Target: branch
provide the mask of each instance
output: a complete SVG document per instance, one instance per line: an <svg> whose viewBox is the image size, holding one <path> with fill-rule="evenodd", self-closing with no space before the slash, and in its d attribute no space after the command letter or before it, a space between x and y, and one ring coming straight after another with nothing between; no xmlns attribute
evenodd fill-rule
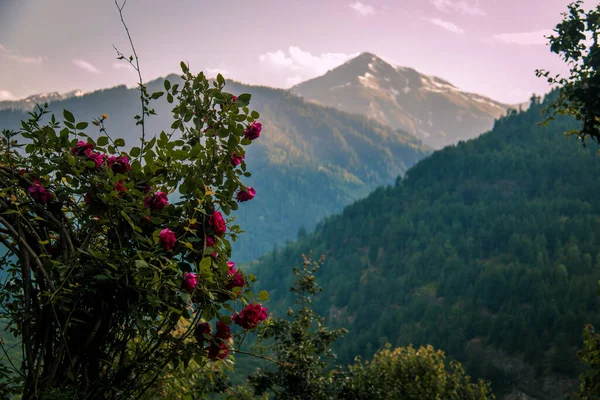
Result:
<svg viewBox="0 0 600 400"><path fill-rule="evenodd" d="M32 257L47 283L49 288L54 292L56 289L50 277L44 267L43 264L39 258L36 253L29 245L26 241L16 230L4 217L0 216L0 222L10 231L12 235L19 243L28 254L28 255Z"/></svg>
<svg viewBox="0 0 600 400"><path fill-rule="evenodd" d="M144 86L139 64L139 60L131 35L123 17L123 10L126 6L127 0L124 0L122 6L119 5L118 0L115 0L115 4L118 10L122 24L126 31L133 54L135 58L135 66L130 59L128 61L134 68L138 74L140 89L140 99L142 103L141 125L142 129L141 148L143 151L145 144L145 105L144 90ZM119 56L127 60L123 55L123 54L118 51L114 45L113 45Z"/></svg>
<svg viewBox="0 0 600 400"><path fill-rule="evenodd" d="M248 355L254 357L269 361L284 367L292 367L295 365L289 363L280 361L272 358L270 357L260 355L252 353L233 349L235 350L230 350L235 353Z"/></svg>

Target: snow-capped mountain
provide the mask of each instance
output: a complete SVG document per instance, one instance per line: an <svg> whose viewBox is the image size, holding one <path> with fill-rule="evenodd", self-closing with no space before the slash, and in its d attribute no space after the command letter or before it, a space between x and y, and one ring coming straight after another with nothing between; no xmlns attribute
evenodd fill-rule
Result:
<svg viewBox="0 0 600 400"><path fill-rule="evenodd" d="M31 111L33 110L36 104L50 103L75 97L80 97L86 94L87 92L80 90L76 90L61 94L57 92L38 94L30 96L24 99L7 101L0 101L0 110L8 110Z"/></svg>
<svg viewBox="0 0 600 400"><path fill-rule="evenodd" d="M463 140L475 137L492 128L495 119L504 114L511 105L501 103L480 95L462 91L450 83L438 77L425 75L411 68L395 66L370 53L363 53L355 58L321 76L294 86L291 91L310 101L337 108L343 111L365 115L382 123L412 133L430 147L437 148Z"/></svg>

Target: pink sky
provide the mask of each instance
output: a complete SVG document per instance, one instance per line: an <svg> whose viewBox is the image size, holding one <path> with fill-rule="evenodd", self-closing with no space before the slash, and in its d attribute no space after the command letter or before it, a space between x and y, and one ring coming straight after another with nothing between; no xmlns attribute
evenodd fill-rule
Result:
<svg viewBox="0 0 600 400"><path fill-rule="evenodd" d="M180 59L189 62L193 71L204 70L210 77L220 70L226 77L252 84L285 87L322 74L360 52L369 51L397 65L413 67L421 72L442 77L462 89L486 95L500 101L514 103L527 100L532 93L548 92L547 82L534 76L536 67L564 73L565 68L557 55L550 53L543 37L558 23L569 1L563 0L348 0L258 0L251 1L163 0L128 0L124 13L140 57L144 79L148 80L177 71ZM136 81L133 71L115 59L113 44L125 53L131 53L113 1L107 0L18 0L0 0L0 100L20 98L33 94L53 91L64 92L76 89L91 90L122 84L134 85ZM586 1L586 7L594 6L598 2Z"/></svg>

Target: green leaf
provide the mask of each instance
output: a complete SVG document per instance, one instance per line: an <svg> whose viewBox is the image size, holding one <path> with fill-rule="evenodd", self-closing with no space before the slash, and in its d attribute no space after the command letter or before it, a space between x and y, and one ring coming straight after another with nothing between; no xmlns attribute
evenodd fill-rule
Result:
<svg viewBox="0 0 600 400"><path fill-rule="evenodd" d="M135 265L136 269L144 269L149 267L149 266L146 261L142 260L135 260Z"/></svg>
<svg viewBox="0 0 600 400"><path fill-rule="evenodd" d="M212 263L212 261L211 257L206 257L202 259L199 266L200 271L205 270L209 270Z"/></svg>
<svg viewBox="0 0 600 400"><path fill-rule="evenodd" d="M164 86L165 90L169 90L171 87L171 85L169 81L165 79L164 84Z"/></svg>
<svg viewBox="0 0 600 400"><path fill-rule="evenodd" d="M72 113L69 111L65 109L63 109L63 116L65 120L71 123L74 123L75 121L75 119Z"/></svg>
<svg viewBox="0 0 600 400"><path fill-rule="evenodd" d="M87 128L88 124L87 122L81 122L77 123L76 126L75 126L77 130L83 130Z"/></svg>
<svg viewBox="0 0 600 400"><path fill-rule="evenodd" d="M124 139L120 138L119 138L114 141L114 145L117 146L121 147L125 146L125 142Z"/></svg>
<svg viewBox="0 0 600 400"><path fill-rule="evenodd" d="M104 136L99 136L97 140L97 144L100 146L104 146L108 144L108 137Z"/></svg>
<svg viewBox="0 0 600 400"><path fill-rule="evenodd" d="M207 280L212 281L213 279L213 274L210 268L211 266L212 261L211 257L206 257L201 260L199 267L199 270L200 276Z"/></svg>
<svg viewBox="0 0 600 400"><path fill-rule="evenodd" d="M236 104L240 106L247 106L249 103L251 99L251 94L245 93L239 95L236 101Z"/></svg>
<svg viewBox="0 0 600 400"><path fill-rule="evenodd" d="M133 157L138 157L140 155L141 151L142 150L138 147L133 147L130 151L130 155Z"/></svg>
<svg viewBox="0 0 600 400"><path fill-rule="evenodd" d="M267 301L269 299L269 295L267 291L265 290L261 290L258 294L258 299L263 302Z"/></svg>
<svg viewBox="0 0 600 400"><path fill-rule="evenodd" d="M164 95L164 92L163 91L160 91L152 93L151 98L152 99L157 99Z"/></svg>

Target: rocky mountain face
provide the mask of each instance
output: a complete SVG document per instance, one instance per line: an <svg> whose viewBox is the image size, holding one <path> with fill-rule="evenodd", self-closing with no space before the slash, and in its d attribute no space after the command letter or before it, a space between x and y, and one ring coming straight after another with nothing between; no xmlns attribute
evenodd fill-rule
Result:
<svg viewBox="0 0 600 400"><path fill-rule="evenodd" d="M294 86L291 91L309 101L336 108L343 111L364 115L379 122L415 135L430 147L438 149L450 144L475 137L491 129L495 119L505 114L508 108L517 107L501 103L480 95L462 91L450 83L440 78L423 74L411 68L395 66L370 53L364 53L321 76Z"/></svg>
<svg viewBox="0 0 600 400"><path fill-rule="evenodd" d="M57 92L46 93L33 95L20 100L12 100L0 101L0 110L23 111L32 111L36 104L41 104L54 102L68 99L74 97L80 97L86 94L86 92L79 90L76 90L61 94Z"/></svg>

